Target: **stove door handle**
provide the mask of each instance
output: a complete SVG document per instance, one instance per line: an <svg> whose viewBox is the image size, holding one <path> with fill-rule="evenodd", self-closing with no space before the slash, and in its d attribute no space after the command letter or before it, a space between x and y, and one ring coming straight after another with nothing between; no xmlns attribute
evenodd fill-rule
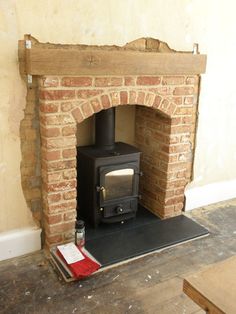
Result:
<svg viewBox="0 0 236 314"><path fill-rule="evenodd" d="M98 192L100 192L102 195L103 200L107 199L106 198L106 190L104 186L97 186L96 188Z"/></svg>
<svg viewBox="0 0 236 314"><path fill-rule="evenodd" d="M104 201L106 198L106 191L105 187L102 186L101 189L101 191L103 199Z"/></svg>

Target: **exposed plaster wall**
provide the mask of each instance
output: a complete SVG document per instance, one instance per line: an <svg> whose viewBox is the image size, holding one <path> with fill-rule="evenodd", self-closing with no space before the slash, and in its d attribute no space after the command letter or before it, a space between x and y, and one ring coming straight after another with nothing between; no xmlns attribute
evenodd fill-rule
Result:
<svg viewBox="0 0 236 314"><path fill-rule="evenodd" d="M172 48L180 50L191 50L194 42L198 42L200 46L200 51L208 55L207 73L203 76L199 110L199 123L195 159L193 187L220 181L226 181L236 178L236 136L236 109L235 82L234 73L236 49L235 34L236 23L234 14L236 7L235 1L192 0L181 0L177 1L167 0L96 0L52 0L28 0L0 0L0 40L1 44L0 65L1 72L0 79L0 193L0 232L11 229L33 225L30 211L27 207L23 194L21 183L20 165L21 157L19 131L20 123L24 115L26 88L19 75L17 60L17 42L26 33L30 33L42 42L100 44L115 44L122 45L129 41L141 37L153 37L167 42Z"/></svg>

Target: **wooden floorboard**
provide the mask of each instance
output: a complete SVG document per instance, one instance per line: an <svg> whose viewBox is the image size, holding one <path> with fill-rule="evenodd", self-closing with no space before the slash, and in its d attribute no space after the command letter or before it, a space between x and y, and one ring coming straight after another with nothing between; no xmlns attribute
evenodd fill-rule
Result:
<svg viewBox="0 0 236 314"><path fill-rule="evenodd" d="M219 205L209 209L203 209L191 212L191 216L210 230L210 236L173 247L103 271L83 281L70 283L65 283L54 271L42 252L6 261L0 263L0 302L1 306L0 313L9 314L32 314L54 314L75 313L98 314L121 314L125 313L150 314L200 314L205 313L181 291L184 277L201 269L236 254L236 221L235 216L236 204L230 205Z"/></svg>

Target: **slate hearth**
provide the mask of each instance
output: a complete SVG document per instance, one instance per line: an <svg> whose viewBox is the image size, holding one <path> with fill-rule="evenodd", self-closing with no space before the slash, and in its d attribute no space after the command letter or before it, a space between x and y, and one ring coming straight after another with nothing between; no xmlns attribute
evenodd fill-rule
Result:
<svg viewBox="0 0 236 314"><path fill-rule="evenodd" d="M100 262L103 267L145 254L154 251L161 249L208 234L208 230L189 218L183 215L163 220L160 219L144 208L140 206L137 212L137 217L122 224L121 223L111 224L101 224L97 229L87 226L86 229L86 249Z"/></svg>

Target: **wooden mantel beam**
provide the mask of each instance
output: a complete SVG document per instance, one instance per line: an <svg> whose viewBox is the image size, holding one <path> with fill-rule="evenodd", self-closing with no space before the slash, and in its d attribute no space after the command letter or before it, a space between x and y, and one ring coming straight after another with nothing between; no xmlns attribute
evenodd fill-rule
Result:
<svg viewBox="0 0 236 314"><path fill-rule="evenodd" d="M35 41L29 49L25 47L25 41L19 41L19 54L20 70L21 74L38 75L161 75L166 74L170 75L189 74L198 74L205 73L206 67L206 55L180 52L163 52L143 51L128 49L108 49L99 47L87 46L86 49L78 49L79 46L68 45L68 47L59 45L43 44Z"/></svg>

